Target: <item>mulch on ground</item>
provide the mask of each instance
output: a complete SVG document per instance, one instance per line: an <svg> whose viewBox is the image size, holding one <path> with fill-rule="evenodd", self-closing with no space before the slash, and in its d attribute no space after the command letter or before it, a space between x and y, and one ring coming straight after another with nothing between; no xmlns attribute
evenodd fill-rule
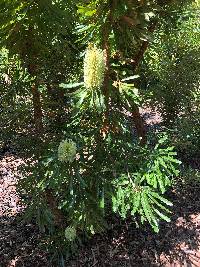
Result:
<svg viewBox="0 0 200 267"><path fill-rule="evenodd" d="M76 256L67 262L65 266L74 267L87 267L97 266L101 267L150 266L200 266L200 185L187 185L175 188L170 194L168 198L173 199L174 204L172 218L170 223L161 222L161 228L159 234L153 233L151 229L147 226L137 229L133 221L129 220L123 221L116 217L111 218L109 222L109 230L103 235L96 235L81 247ZM47 253L40 248L41 235L37 227L34 223L24 223L20 219L24 209L20 204L19 198L16 193L15 185L17 181L17 168L23 161L20 159L8 154L1 159L0 164L0 267L42 267L59 266L50 263Z"/></svg>

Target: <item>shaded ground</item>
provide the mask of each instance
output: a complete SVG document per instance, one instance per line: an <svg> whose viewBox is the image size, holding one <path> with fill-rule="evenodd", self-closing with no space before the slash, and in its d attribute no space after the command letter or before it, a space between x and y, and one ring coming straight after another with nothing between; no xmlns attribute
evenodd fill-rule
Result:
<svg viewBox="0 0 200 267"><path fill-rule="evenodd" d="M95 237L90 243L88 248L83 248L74 262L70 262L69 266L114 266L118 267L127 266L194 266L200 266L200 202L199 191L200 187L188 187L178 191L172 192L170 197L173 197L174 207L173 211L172 222L167 224L163 222L159 234L154 234L147 226L140 230L136 229L134 224L129 221L123 223L116 218L112 228L106 235Z"/></svg>
<svg viewBox="0 0 200 267"><path fill-rule="evenodd" d="M90 267L94 266L99 267L116 267L135 266L142 267L155 266L176 267L180 266L194 267L192 266L200 267L200 184L188 185L179 184L173 191L169 193L169 198L173 200L174 205L171 223L162 223L159 234L155 234L147 225L139 230L131 220L122 221L116 217L110 219L108 231L103 235L96 235L87 243L83 244L76 256L66 263L66 267ZM0 158L0 267L58 267L58 264L51 265L48 255L40 247L41 235L38 230L37 226L32 223L23 223L20 219L24 209L20 204L20 200L16 193L15 185L18 177L17 168L23 161L10 154L7 154ZM200 169L200 161L196 159L190 164L195 168ZM159 121L159 117L154 118L155 125ZM152 118L147 117L151 120L149 124L152 124Z"/></svg>
<svg viewBox="0 0 200 267"><path fill-rule="evenodd" d="M20 202L20 199L16 193L16 186L17 181L20 177L17 170L19 166L23 163L22 159L15 157L11 154L7 153L5 156L0 158L0 267L12 267L17 266L21 267L23 266L38 267L49 266L45 253L41 251L38 246L41 237L37 228L35 225L28 223L23 223L21 219L24 209Z"/></svg>

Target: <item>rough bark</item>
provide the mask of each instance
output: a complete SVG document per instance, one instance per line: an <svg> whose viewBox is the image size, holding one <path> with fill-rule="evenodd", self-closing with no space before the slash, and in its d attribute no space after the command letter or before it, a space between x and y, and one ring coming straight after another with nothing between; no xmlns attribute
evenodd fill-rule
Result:
<svg viewBox="0 0 200 267"><path fill-rule="evenodd" d="M107 26L109 25L105 25L103 32L104 37L103 41L103 45L105 61L105 66L106 66L105 70L103 88L103 92L105 100L106 110L104 114L104 119L102 132L103 134L104 137L109 130L109 82L110 76L109 78L110 69L110 65L109 67L110 62L110 58L109 43L109 39L108 41L109 36L109 32Z"/></svg>
<svg viewBox="0 0 200 267"><path fill-rule="evenodd" d="M37 78L35 78L35 80L31 87L32 96L33 108L34 111L33 116L35 127L36 134L41 135L43 131L43 120L42 122L43 116L42 109L41 98L40 93L38 89ZM35 59L34 55L30 54L32 55L27 54L30 58L29 57L30 64L28 64L28 70L29 74L33 77L37 76L37 65L34 63ZM27 46L32 44L28 42ZM26 47L26 49L30 49L30 47Z"/></svg>
<svg viewBox="0 0 200 267"><path fill-rule="evenodd" d="M138 52L133 59L132 63L133 67L133 70L134 72L143 58L146 51L148 47L149 43L148 41L143 41L143 42ZM157 23L157 21L154 21L149 27L148 31L151 33L153 33L155 31Z"/></svg>
<svg viewBox="0 0 200 267"><path fill-rule="evenodd" d="M116 127L114 127L110 125L109 116L110 105L109 100L109 92L110 72L110 52L109 35L111 30L111 26L113 23L113 12L115 8L116 4L116 0L111 0L110 3L110 10L107 18L107 22L105 24L103 28L103 33L102 31L103 37L103 44L102 44L104 51L105 61L106 71L105 69L103 88L103 92L105 99L106 110L104 114L104 120L103 127L101 131L104 137L111 129L111 131Z"/></svg>
<svg viewBox="0 0 200 267"><path fill-rule="evenodd" d="M147 141L145 125L143 118L142 118L137 105L134 105L132 111L132 116L133 120L137 133L138 136L140 140L140 145L143 146L145 145Z"/></svg>

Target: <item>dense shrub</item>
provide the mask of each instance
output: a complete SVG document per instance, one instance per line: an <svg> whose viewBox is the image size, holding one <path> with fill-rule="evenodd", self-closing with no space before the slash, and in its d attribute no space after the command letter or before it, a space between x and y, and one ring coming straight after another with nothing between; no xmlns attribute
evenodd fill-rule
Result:
<svg viewBox="0 0 200 267"><path fill-rule="evenodd" d="M123 219L130 217L140 225L147 221L156 233L159 229L159 223L161 219L169 222L171 201L166 198L166 192L172 184L173 179L179 175L179 163L172 142L179 151L193 152L195 143L199 145L199 129L193 125L191 131L188 127L188 122L198 123L199 70L199 52L196 44L199 39L197 20L196 1L128 1L97 1L23 1L17 0L0 2L0 44L2 49L0 53L1 126L0 141L10 139L28 159L22 171L23 176L18 185L18 190L27 208L25 215L27 219L35 219L41 231L45 233L47 238L45 242L64 264L63 255L73 250L82 238L105 230L107 226L107 218L116 213ZM152 135L151 128L146 136L146 127L139 111L140 106L148 104L159 109L164 119L165 125L172 126L173 139L159 138L156 131ZM139 66L150 43L150 48L141 66ZM193 2L185 8L183 3ZM177 120L176 129L173 122ZM181 143L187 139L185 146Z"/></svg>

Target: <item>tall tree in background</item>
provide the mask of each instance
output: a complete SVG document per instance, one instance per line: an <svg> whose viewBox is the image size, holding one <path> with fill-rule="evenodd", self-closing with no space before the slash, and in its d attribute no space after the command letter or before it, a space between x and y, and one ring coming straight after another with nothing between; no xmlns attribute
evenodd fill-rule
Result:
<svg viewBox="0 0 200 267"><path fill-rule="evenodd" d="M0 38L0 42L1 46L7 48L9 52L9 56L18 55L19 59L22 63L23 68L26 69L32 81L30 91L31 89L33 108L33 115L35 127L35 133L42 139L44 130L42 101L43 101L39 87L42 85L48 88L52 86L48 80L48 67L52 77L59 74L54 72L59 70L55 67L59 65L55 61L55 65L49 66L49 62L56 55L58 59L62 54L62 59L59 63L63 69L60 72L61 76L69 67L65 65L70 63L70 61L73 56L72 44L73 40L71 33L75 23L75 16L74 3L69 1L56 1L56 2L48 0L40 1L24 1L16 0L14 1L1 1L0 6L1 22L0 29L1 33ZM46 196L50 205L56 221L60 224L62 215L56 206L56 201L51 190L46 190ZM50 98L52 95L50 89L46 95ZM37 153L41 153L42 152L36 148ZM59 92L57 89L57 94L59 97ZM41 148L41 143L37 146Z"/></svg>
<svg viewBox="0 0 200 267"><path fill-rule="evenodd" d="M42 1L24 1L16 0L14 1L0 1L1 22L0 29L1 30L0 43L2 47L6 47L9 51L9 55L17 54L33 80L31 89L33 102L35 127L38 134L43 131L43 124L42 120L43 116L42 111L42 101L39 89L41 81L44 83L49 83L45 78L47 77L47 73L44 74L44 69L46 73L46 66L54 53L58 58L61 53L64 60L60 62L64 70L67 70L67 66L63 66L63 62L69 64L73 52L72 45L73 41L71 33L75 23L74 16L75 15L74 4L69 1L56 1L56 2L48 0ZM57 65L55 61L55 66Z"/></svg>

